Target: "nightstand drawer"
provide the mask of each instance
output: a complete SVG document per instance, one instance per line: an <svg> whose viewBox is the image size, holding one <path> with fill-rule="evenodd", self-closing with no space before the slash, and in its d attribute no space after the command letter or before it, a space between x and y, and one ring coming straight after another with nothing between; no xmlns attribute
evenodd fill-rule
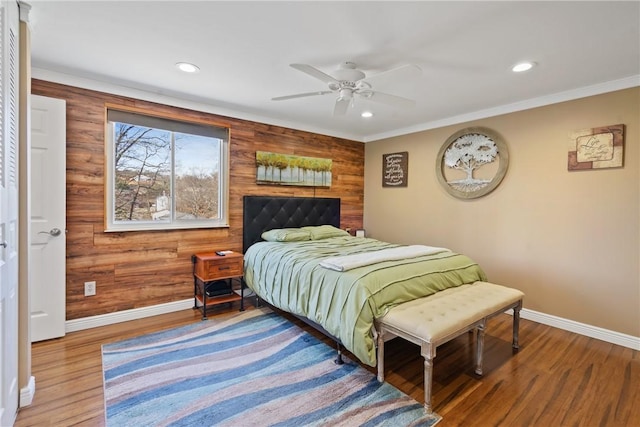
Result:
<svg viewBox="0 0 640 427"><path fill-rule="evenodd" d="M195 275L202 281L209 281L242 276L243 274L243 258L242 254L236 253L229 254L225 256L219 256L214 253L209 254L195 254Z"/></svg>
<svg viewBox="0 0 640 427"><path fill-rule="evenodd" d="M205 279L204 280L220 279L228 276L233 277L243 275L243 258L230 259L221 259L209 261L204 264L203 274Z"/></svg>

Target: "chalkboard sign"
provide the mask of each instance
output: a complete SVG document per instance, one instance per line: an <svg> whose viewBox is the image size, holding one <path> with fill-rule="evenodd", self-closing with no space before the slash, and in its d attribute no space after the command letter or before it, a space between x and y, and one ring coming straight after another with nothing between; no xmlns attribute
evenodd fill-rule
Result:
<svg viewBox="0 0 640 427"><path fill-rule="evenodd" d="M408 152L399 152L401 153L383 154L383 166L382 187L407 187L408 179Z"/></svg>

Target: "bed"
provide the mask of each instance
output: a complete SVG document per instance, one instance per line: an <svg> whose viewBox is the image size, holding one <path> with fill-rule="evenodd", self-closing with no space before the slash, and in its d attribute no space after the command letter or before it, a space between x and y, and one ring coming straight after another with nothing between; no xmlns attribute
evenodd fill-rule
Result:
<svg viewBox="0 0 640 427"><path fill-rule="evenodd" d="M485 272L467 256L452 252L447 249L422 246L414 248L351 235L340 229L340 198L300 198L257 196L245 196L243 221L244 281L261 299L279 309L295 315L317 326L340 343L365 364L376 367L376 336L375 321L396 305L427 296L448 288L486 280ZM396 255L410 249L421 249L407 258ZM367 261L382 253L388 254L372 264ZM263 241L265 235L269 241Z"/></svg>

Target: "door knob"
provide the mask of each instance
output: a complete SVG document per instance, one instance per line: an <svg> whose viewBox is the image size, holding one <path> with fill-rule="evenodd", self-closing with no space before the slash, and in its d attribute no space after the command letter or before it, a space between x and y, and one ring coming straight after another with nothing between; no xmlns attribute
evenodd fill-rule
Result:
<svg viewBox="0 0 640 427"><path fill-rule="evenodd" d="M2 241L4 242L0 242L0 246L4 248L7 248L8 244L6 241Z"/></svg>
<svg viewBox="0 0 640 427"><path fill-rule="evenodd" d="M49 231L42 231L37 234L48 234L54 237L58 236L61 234L61 230L57 228L54 228Z"/></svg>

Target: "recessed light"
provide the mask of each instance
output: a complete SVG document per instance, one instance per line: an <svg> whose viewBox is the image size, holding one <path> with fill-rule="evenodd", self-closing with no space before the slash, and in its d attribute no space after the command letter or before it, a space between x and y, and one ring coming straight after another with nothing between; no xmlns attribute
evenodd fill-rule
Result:
<svg viewBox="0 0 640 427"><path fill-rule="evenodd" d="M193 64L185 62L179 62L175 64L177 68L178 68L182 71L189 73L195 73L199 71L199 67Z"/></svg>
<svg viewBox="0 0 640 427"><path fill-rule="evenodd" d="M513 72L522 72L527 71L534 67L536 65L535 62L522 62L513 66L512 69Z"/></svg>
<svg viewBox="0 0 640 427"><path fill-rule="evenodd" d="M365 111L361 113L361 117L365 118L369 118L373 116L373 113L369 111Z"/></svg>

